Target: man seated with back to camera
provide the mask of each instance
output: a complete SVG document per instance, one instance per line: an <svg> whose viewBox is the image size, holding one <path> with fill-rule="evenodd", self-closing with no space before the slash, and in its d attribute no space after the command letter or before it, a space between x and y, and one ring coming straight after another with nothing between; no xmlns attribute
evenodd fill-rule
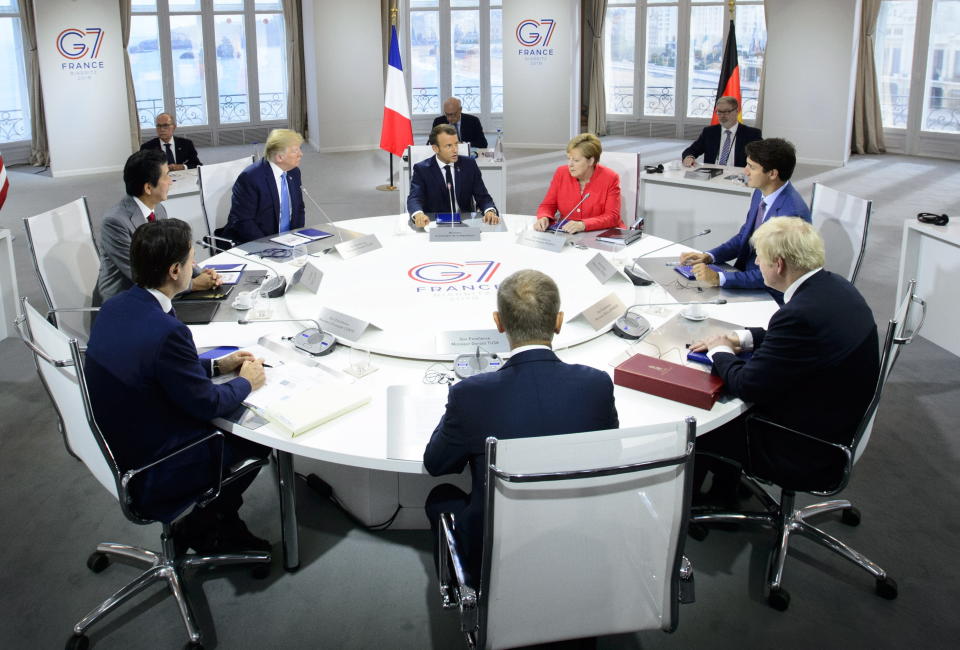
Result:
<svg viewBox="0 0 960 650"><path fill-rule="evenodd" d="M262 362L247 351L238 351L210 363L200 360L189 328L175 317L171 298L189 285L194 256L190 225L173 218L145 224L133 234L130 256L135 285L105 302L93 327L84 362L93 414L122 471L145 466L215 431L211 420L234 412L250 392L263 386L265 378ZM217 484L219 443L215 440L184 452L139 474L131 488L135 509L141 516L169 523L193 502L190 498ZM251 534L238 514L244 491L257 475L253 470L222 489L220 495L204 507L198 507L174 524L174 540L180 553L191 547L201 554L231 551L270 551L270 543ZM225 433L222 462L223 471L246 458L265 458L271 449ZM237 372L238 376L222 384L213 383L209 376Z"/></svg>
<svg viewBox="0 0 960 650"><path fill-rule="evenodd" d="M751 237L760 271L767 286L783 292L784 303L770 320L768 327L739 330L694 343L690 350L707 352L713 361L712 372L723 379L726 392L753 404L752 412L778 424L828 442L850 444L857 425L869 405L879 373L878 337L873 314L858 290L844 278L823 269L824 251L822 236L808 223L796 218L778 217L768 220ZM714 469L714 480L707 499L726 507L735 502L739 472L729 465L698 454L709 452L743 464L748 459L754 469L771 467L788 483L794 480L833 488L839 471L836 457L825 457L823 447L780 432L753 440L748 453L743 416L697 438L697 453L694 476L694 494L696 500L708 469ZM753 356L744 360L734 354L752 349Z"/></svg>
<svg viewBox="0 0 960 650"><path fill-rule="evenodd" d="M432 476L460 473L468 463L473 477L470 495L449 484L438 485L428 496L425 508L433 531L435 560L439 551L436 545L440 513L453 513L457 541L465 556L467 572L475 579L479 579L482 550L485 439L492 434L502 439L563 434L618 428L619 424L614 402L613 385L608 374L590 367L562 362L551 349L552 336L559 332L563 321L559 291L553 280L539 271L521 270L509 276L500 285L493 319L499 331L505 333L511 348L511 357L497 372L474 375L450 387L445 411L424 452L424 465Z"/></svg>
<svg viewBox="0 0 960 650"><path fill-rule="evenodd" d="M811 222L810 210L803 199L790 182L796 163L796 151L791 143L778 137L750 142L746 148L747 158L745 173L748 187L755 188L745 221L738 233L724 243L704 253L685 251L680 256L680 264L691 265L696 278L707 285L741 289L761 289L765 287L764 281L756 262L756 253L750 243L751 234L765 221L775 216L792 216ZM714 271L708 264L728 262L735 259L735 272Z"/></svg>
<svg viewBox="0 0 960 650"><path fill-rule="evenodd" d="M484 184L480 170L475 160L457 155L459 142L456 130L448 124L440 124L432 129L428 140L436 155L414 164L407 207L413 225L422 228L430 222L426 213L465 212L482 212L484 224L497 224L500 220L496 207Z"/></svg>

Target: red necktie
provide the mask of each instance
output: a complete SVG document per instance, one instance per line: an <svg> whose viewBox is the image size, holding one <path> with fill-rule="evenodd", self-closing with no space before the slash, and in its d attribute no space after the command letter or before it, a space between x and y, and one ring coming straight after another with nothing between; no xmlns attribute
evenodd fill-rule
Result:
<svg viewBox="0 0 960 650"><path fill-rule="evenodd" d="M147 221L153 223L156 219L155 212L151 212L147 217Z"/></svg>

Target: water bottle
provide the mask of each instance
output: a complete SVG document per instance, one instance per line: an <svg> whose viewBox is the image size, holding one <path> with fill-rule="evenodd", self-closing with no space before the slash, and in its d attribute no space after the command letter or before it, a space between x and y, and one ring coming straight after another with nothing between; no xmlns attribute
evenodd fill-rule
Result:
<svg viewBox="0 0 960 650"><path fill-rule="evenodd" d="M503 153L503 145L502 141L503 133L502 129L497 128L496 140L494 148L494 153L493 160L496 162L503 162L504 158Z"/></svg>

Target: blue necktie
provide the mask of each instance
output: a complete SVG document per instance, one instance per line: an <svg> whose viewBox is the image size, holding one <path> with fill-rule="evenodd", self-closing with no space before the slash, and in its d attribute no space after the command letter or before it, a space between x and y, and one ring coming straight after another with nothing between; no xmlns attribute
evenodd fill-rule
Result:
<svg viewBox="0 0 960 650"><path fill-rule="evenodd" d="M719 159L718 164L722 165L726 165L729 155L731 147L731 143L732 133L730 130L726 130L726 136Z"/></svg>
<svg viewBox="0 0 960 650"><path fill-rule="evenodd" d="M286 171L281 174L280 210L279 223L279 232L287 232L290 228L290 197Z"/></svg>

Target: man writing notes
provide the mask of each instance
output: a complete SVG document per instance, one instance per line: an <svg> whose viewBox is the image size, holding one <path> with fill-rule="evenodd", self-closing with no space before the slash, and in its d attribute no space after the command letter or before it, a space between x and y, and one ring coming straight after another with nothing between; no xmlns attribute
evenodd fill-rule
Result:
<svg viewBox="0 0 960 650"><path fill-rule="evenodd" d="M766 285L784 293L784 304L772 317L767 328L752 328L714 337L691 345L693 351L706 351L713 361L713 373L723 378L726 392L754 404L753 412L780 425L829 442L848 444L871 399L879 372L878 336L872 311L855 287L842 277L823 269L824 253L823 240L813 226L799 219L779 217L768 220L751 236L759 268ZM825 489L837 475L837 457L824 457L822 448L786 434L752 437L748 456L752 467L768 467L771 462L788 485L794 476L809 484L823 477ZM697 452L711 452L742 463L748 458L743 417L697 438ZM722 471L717 463L710 498L726 506L735 500L738 472ZM710 458L698 456L695 467L695 495L705 476ZM753 350L752 358L744 360L734 355L743 350Z"/></svg>
<svg viewBox="0 0 960 650"><path fill-rule="evenodd" d="M499 331L505 333L511 348L511 357L499 371L470 377L450 387L445 411L424 452L424 465L432 476L461 472L468 463L471 469L473 491L468 495L448 483L432 489L426 501L426 511L436 538L440 513L453 512L457 539L466 556L468 572L478 580L482 548L484 477L484 440L489 435L505 438L553 435L618 428L618 421L611 379L607 373L586 366L563 363L551 350L552 335L559 332L563 321L558 287L549 277L536 270L523 270L510 275L499 287L494 321Z"/></svg>
<svg viewBox="0 0 960 650"><path fill-rule="evenodd" d="M433 127L443 124L450 124L455 130L460 142L469 142L474 149L486 149L488 145L480 120L476 116L462 113L462 104L459 99L452 97L444 101L443 106L444 115L438 116L433 122Z"/></svg>
<svg viewBox="0 0 960 650"><path fill-rule="evenodd" d="M718 116L719 124L705 127L696 141L684 150L681 155L684 166L693 167L698 156L703 155L705 164L717 164L727 166L744 167L746 163L745 145L762 138L762 134L760 129L741 124L739 120L739 102L735 97L724 96L717 100L715 108Z"/></svg>
<svg viewBox="0 0 960 650"><path fill-rule="evenodd" d="M305 208L301 191L301 173L298 167L301 161L303 138L296 132L286 129L274 129L268 136L265 146L264 157L242 171L233 185L231 207L226 226L217 230L215 234L239 244L303 227L305 220Z"/></svg>
<svg viewBox="0 0 960 650"><path fill-rule="evenodd" d="M178 219L167 219L146 224L134 233L131 248L131 267L136 285L106 301L93 328L86 355L85 368L94 416L109 444L121 471L145 466L215 431L209 421L236 410L249 393L265 384L262 361L240 350L207 365L200 361L189 328L174 317L171 298L188 287L194 256L190 226ZM130 487L136 511L146 517L169 523L192 503L191 497L216 484L218 472L248 458L266 458L271 449L225 434L222 459L218 441L201 444L139 474ZM198 506L174 525L174 542L182 553L188 546L200 553L218 553L228 551L270 551L270 543L253 535L238 515L243 492L252 482L257 472L250 472L223 488L217 498L202 508ZM214 384L208 376L238 371L238 376L224 383Z"/></svg>
<svg viewBox="0 0 960 650"><path fill-rule="evenodd" d="M748 187L755 188L744 224L735 236L719 246L704 253L686 251L680 255L680 264L692 266L697 279L710 286L721 286L729 288L758 289L765 287L764 282L755 260L756 255L750 243L751 234L766 220L776 216L792 216L801 218L807 222L811 220L810 211L802 198L789 181L796 165L796 156L794 146L784 139L772 138L752 142L746 147L747 159L745 171ZM713 262L728 262L735 259L735 272L717 272L707 265Z"/></svg>
<svg viewBox="0 0 960 650"><path fill-rule="evenodd" d="M172 116L166 113L157 114L155 123L158 137L147 141L141 145L140 151L157 150L163 153L170 171L177 171L189 168L195 168L201 164L196 150L191 140L182 137L174 138L174 133L176 126Z"/></svg>
<svg viewBox="0 0 960 650"><path fill-rule="evenodd" d="M97 283L93 293L93 306L99 306L108 299L133 285L130 263L130 242L135 230L149 222L166 219L167 215L161 203L166 199L171 183L165 158L161 152L153 150L141 150L131 155L125 163L123 174L126 196L105 214L102 222L100 240L100 268ZM188 285L191 290L207 290L219 285L221 281L218 274L212 269L193 269L193 281Z"/></svg>
<svg viewBox="0 0 960 650"><path fill-rule="evenodd" d="M500 220L494 203L483 182L478 165L473 159L459 157L457 149L459 142L456 130L450 125L441 124L432 129L429 142L436 155L414 165L407 205L411 220L416 227L425 227L430 220L426 213L451 212L482 212L484 223L497 224Z"/></svg>

